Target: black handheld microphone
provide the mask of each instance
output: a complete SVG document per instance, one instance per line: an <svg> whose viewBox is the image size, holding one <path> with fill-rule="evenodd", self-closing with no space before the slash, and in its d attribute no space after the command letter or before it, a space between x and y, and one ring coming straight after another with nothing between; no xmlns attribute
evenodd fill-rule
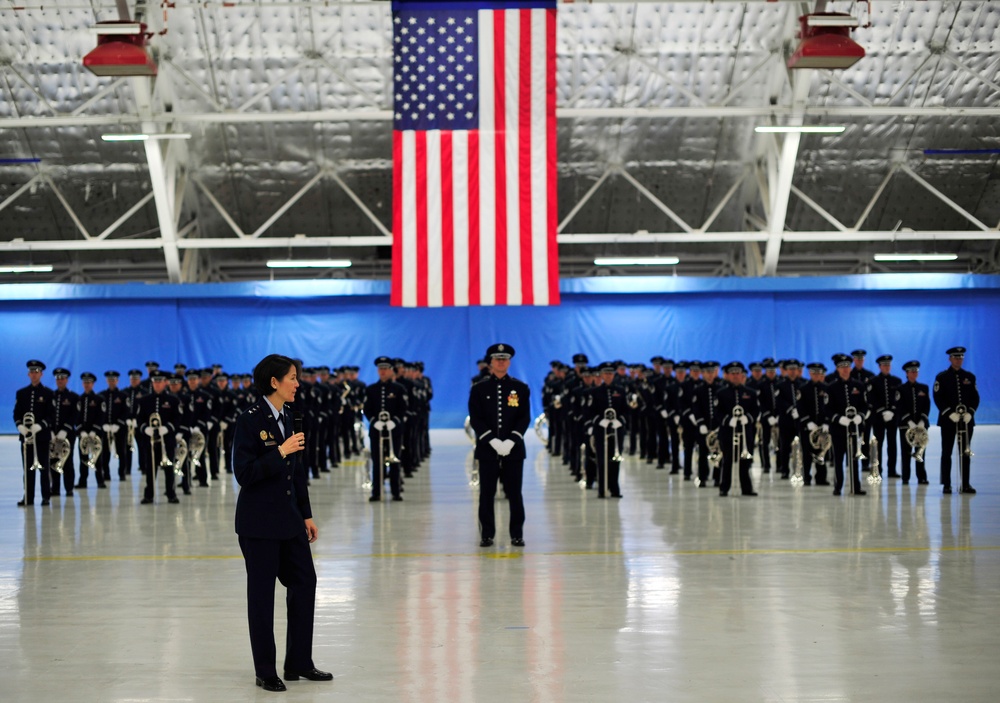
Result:
<svg viewBox="0 0 1000 703"><path fill-rule="evenodd" d="M303 432L303 417L302 413L298 411L294 411L292 414L293 416L293 432L296 434Z"/></svg>

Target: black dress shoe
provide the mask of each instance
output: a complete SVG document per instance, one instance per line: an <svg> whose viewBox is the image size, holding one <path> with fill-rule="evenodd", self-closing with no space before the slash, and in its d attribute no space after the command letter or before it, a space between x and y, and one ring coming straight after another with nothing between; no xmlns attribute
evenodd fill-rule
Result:
<svg viewBox="0 0 1000 703"><path fill-rule="evenodd" d="M168 498L168 503L175 504L179 504L180 502L177 496L171 496L169 497Z"/></svg>
<svg viewBox="0 0 1000 703"><path fill-rule="evenodd" d="M868 493L864 490L856 490L853 495L858 496L862 496L867 494Z"/></svg>
<svg viewBox="0 0 1000 703"><path fill-rule="evenodd" d="M944 486L943 491L944 494L952 494L952 490L951 486Z"/></svg>
<svg viewBox="0 0 1000 703"><path fill-rule="evenodd" d="M511 538L511 545L517 547L524 547L525 545L523 538Z"/></svg>
<svg viewBox="0 0 1000 703"><path fill-rule="evenodd" d="M720 489L720 494L719 492L720 497L726 497L728 496L728 492L726 491L721 491Z"/></svg>
<svg viewBox="0 0 1000 703"><path fill-rule="evenodd" d="M152 498L145 498L145 497L139 502L142 504L150 504L154 503Z"/></svg>
<svg viewBox="0 0 1000 703"><path fill-rule="evenodd" d="M277 692L287 691L287 689L282 680L278 676L264 678L256 677L256 685L268 691Z"/></svg>
<svg viewBox="0 0 1000 703"><path fill-rule="evenodd" d="M380 496L370 496L368 500L370 502L380 502L381 500Z"/></svg>
<svg viewBox="0 0 1000 703"><path fill-rule="evenodd" d="M480 547L486 548L492 546L494 542L493 538L483 537L480 542Z"/></svg>
<svg viewBox="0 0 1000 703"><path fill-rule="evenodd" d="M898 479L901 478L901 474L897 473L889 473L887 478L894 478Z"/></svg>
<svg viewBox="0 0 1000 703"><path fill-rule="evenodd" d="M20 507L26 507L27 503L23 500L21 500L17 502L17 506Z"/></svg>
<svg viewBox="0 0 1000 703"><path fill-rule="evenodd" d="M43 506L47 506L50 504L50 500L48 499L44 499L41 501L41 505Z"/></svg>
<svg viewBox="0 0 1000 703"><path fill-rule="evenodd" d="M392 497L392 501L397 502L402 502L404 498L400 495L395 495Z"/></svg>
<svg viewBox="0 0 1000 703"><path fill-rule="evenodd" d="M836 496L841 496L841 490L837 489L836 488L833 492L833 495Z"/></svg>
<svg viewBox="0 0 1000 703"><path fill-rule="evenodd" d="M619 499L623 498L623 494L619 493L612 493L610 497Z"/></svg>
<svg viewBox="0 0 1000 703"><path fill-rule="evenodd" d="M321 671L315 668L313 668L306 671L294 672L286 670L284 674L285 679L291 681L296 681L302 678L312 681L332 681L334 678L331 673Z"/></svg>
<svg viewBox="0 0 1000 703"><path fill-rule="evenodd" d="M963 487L962 486L961 493L966 494L976 494L976 491L971 485L967 485Z"/></svg>
<svg viewBox="0 0 1000 703"><path fill-rule="evenodd" d="M927 480L918 480L918 485L929 485L929 481Z"/></svg>
<svg viewBox="0 0 1000 703"><path fill-rule="evenodd" d="M100 483L98 483L98 488L101 489L106 489L107 487L106 483L102 482Z"/></svg>
<svg viewBox="0 0 1000 703"><path fill-rule="evenodd" d="M827 486L832 485L827 481L821 481L817 480L814 485L821 486Z"/></svg>
<svg viewBox="0 0 1000 703"><path fill-rule="evenodd" d="M754 491L750 491L748 492L743 492L742 495L745 496L758 496L758 493Z"/></svg>
<svg viewBox="0 0 1000 703"><path fill-rule="evenodd" d="M66 493L66 497L73 497L74 494L73 491L67 491Z"/></svg>

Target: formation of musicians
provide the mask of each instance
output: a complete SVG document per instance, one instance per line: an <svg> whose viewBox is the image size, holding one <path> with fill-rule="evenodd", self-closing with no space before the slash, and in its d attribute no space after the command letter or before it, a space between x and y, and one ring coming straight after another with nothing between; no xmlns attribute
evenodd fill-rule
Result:
<svg viewBox="0 0 1000 703"><path fill-rule="evenodd" d="M146 362L146 372L131 368L127 385L120 385L120 371L105 371L105 388L96 391L97 376L87 371L78 375L83 393L69 389L73 374L66 368L53 368L54 389L42 383L46 365L40 360L27 361L29 384L17 391L13 418L20 436L23 492L19 506L34 505L36 485L44 506L53 498L87 489L92 474L98 490L109 486L113 464L117 464L118 480L129 480L136 455L139 472L146 480L141 504L153 504L160 481L168 503L179 503L178 490L189 496L193 487L209 487L223 472L232 473L228 463L236 417L257 400L250 374L227 374L219 364L199 369L176 363L172 374L160 369L158 362ZM303 419L307 448L304 461L313 479L365 451L362 425L369 387L357 377L361 367L346 365L332 369L328 366L302 367L294 409ZM401 434L397 446L403 475L408 477L429 454L430 379L423 375L423 363L389 358L391 380L402 388L405 407L399 420Z"/></svg>
<svg viewBox="0 0 1000 703"><path fill-rule="evenodd" d="M610 361L592 365L585 353L574 354L571 366L555 359L541 389L544 415L535 421L551 455L559 456L577 482L589 489L596 487L598 497L622 497L619 476L622 458L629 454L705 488L711 484L727 497L737 478L741 495L756 496L750 472L757 452L762 473L774 472L794 485L833 487L833 495L865 495L864 484L880 483L883 477L925 485L929 483L925 460L933 400L941 433L940 481L944 492L976 493L970 482L972 439L979 399L975 375L964 369L965 347L947 349L948 367L936 375L933 388L919 381L921 363L913 359L901 364L905 379L893 374L894 356L887 354L876 357L877 372L866 368L866 349L831 356L832 367L820 362L767 358L757 362L677 361L654 355L649 365ZM952 451L959 457L953 477Z"/></svg>

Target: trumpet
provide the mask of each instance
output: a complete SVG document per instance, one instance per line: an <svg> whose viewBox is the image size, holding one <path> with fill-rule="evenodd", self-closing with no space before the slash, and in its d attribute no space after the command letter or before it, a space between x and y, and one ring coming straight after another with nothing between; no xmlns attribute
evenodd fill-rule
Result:
<svg viewBox="0 0 1000 703"><path fill-rule="evenodd" d="M904 436L906 441L914 451L912 456L916 462L924 462L924 453L929 443L929 436L926 428L920 425L915 426L907 429Z"/></svg>
<svg viewBox="0 0 1000 703"><path fill-rule="evenodd" d="M176 440L174 460L173 464L174 468L175 476L183 479L185 476L184 463L187 458L189 453L189 449L187 441L182 436Z"/></svg>
<svg viewBox="0 0 1000 703"><path fill-rule="evenodd" d="M882 477L879 470L880 464L880 455L878 442L877 438L873 436L869 443L869 473L866 479L867 483L872 486L882 483Z"/></svg>
<svg viewBox="0 0 1000 703"><path fill-rule="evenodd" d="M385 453L386 446L381 447L381 452L386 468L389 464L399 462L399 459L395 456L391 431L387 424L391 419L388 411L380 411L378 415L378 422L385 423L380 430L380 440L383 444L387 443L388 450L388 454Z"/></svg>
<svg viewBox="0 0 1000 703"><path fill-rule="evenodd" d="M543 443L547 445L549 440L549 423L546 415L543 411L534 421L534 429L537 436Z"/></svg>
<svg viewBox="0 0 1000 703"><path fill-rule="evenodd" d="M959 452L961 456L973 456L971 450L967 423L963 418L968 412L967 406L963 404L958 404L954 411L960 416L960 420L956 428L956 435Z"/></svg>
<svg viewBox="0 0 1000 703"><path fill-rule="evenodd" d="M35 425L35 415L31 412L26 412L23 416L22 423L29 431L25 437L22 449L23 456L26 464L26 455L28 446L32 447L32 461L29 470L37 471L44 468L38 459L38 453L36 441L34 433L30 431Z"/></svg>
<svg viewBox="0 0 1000 703"><path fill-rule="evenodd" d="M54 437L50 445L50 468L61 475L64 471L64 466L71 454L71 447L69 442L66 438Z"/></svg>
<svg viewBox="0 0 1000 703"><path fill-rule="evenodd" d="M103 449L103 444L99 436L96 432L82 432L80 442L80 450L88 456L86 466L90 469L95 469L98 461Z"/></svg>
<svg viewBox="0 0 1000 703"><path fill-rule="evenodd" d="M804 485L803 468L804 470L802 445L800 437L797 435L792 439L790 460L792 467L792 474L789 480L790 484L794 487L798 487Z"/></svg>

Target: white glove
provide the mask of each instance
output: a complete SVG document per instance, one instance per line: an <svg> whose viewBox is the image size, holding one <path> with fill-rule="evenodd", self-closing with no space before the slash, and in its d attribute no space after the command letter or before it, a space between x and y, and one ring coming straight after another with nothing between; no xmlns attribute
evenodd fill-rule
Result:
<svg viewBox="0 0 1000 703"><path fill-rule="evenodd" d="M183 439L183 435L181 432L177 432L176 434L175 432L175 438L176 440L180 440Z"/></svg>
<svg viewBox="0 0 1000 703"><path fill-rule="evenodd" d="M669 413L668 412L668 411L664 409L660 411L660 413L661 417L665 419L667 418Z"/></svg>
<svg viewBox="0 0 1000 703"><path fill-rule="evenodd" d="M749 422L749 418L746 415L739 417L739 424L746 426Z"/></svg>
<svg viewBox="0 0 1000 703"><path fill-rule="evenodd" d="M498 438L494 438L489 441L489 445L500 455L503 444Z"/></svg>
<svg viewBox="0 0 1000 703"><path fill-rule="evenodd" d="M29 430L26 426L22 424L18 424L17 427L18 431L22 436L26 436L29 434Z"/></svg>
<svg viewBox="0 0 1000 703"><path fill-rule="evenodd" d="M137 427L137 420L133 419L129 419L127 420L126 421L126 425L135 428Z"/></svg>
<svg viewBox="0 0 1000 703"><path fill-rule="evenodd" d="M674 424L679 426L680 424L681 419L679 415L675 416L674 417L674 421L676 423Z"/></svg>
<svg viewBox="0 0 1000 703"><path fill-rule="evenodd" d="M698 430L699 428L699 433L703 435L707 435L708 433L708 429L706 425L699 425Z"/></svg>
<svg viewBox="0 0 1000 703"><path fill-rule="evenodd" d="M846 416L847 415L843 415L838 419L838 423L844 427L848 427L851 423L851 419Z"/></svg>
<svg viewBox="0 0 1000 703"><path fill-rule="evenodd" d="M113 423L109 425L110 431L113 434L120 430L120 425L117 423Z"/></svg>
<svg viewBox="0 0 1000 703"><path fill-rule="evenodd" d="M829 425L825 423L822 426L823 431L825 432L829 432Z"/></svg>
<svg viewBox="0 0 1000 703"><path fill-rule="evenodd" d="M221 430L225 431L228 427L228 423L225 421L220 421L219 425Z"/></svg>
<svg viewBox="0 0 1000 703"><path fill-rule="evenodd" d="M791 417L796 420L800 419L799 418L799 413L797 409L798 408L792 408L790 412Z"/></svg>
<svg viewBox="0 0 1000 703"><path fill-rule="evenodd" d="M740 424L739 422L740 418L733 417L728 421L728 425L733 428L735 428Z"/></svg>
<svg viewBox="0 0 1000 703"><path fill-rule="evenodd" d="M33 424L29 429L30 433L33 435L38 433L42 430L42 426L39 424Z"/></svg>
<svg viewBox="0 0 1000 703"><path fill-rule="evenodd" d="M101 427L104 432L110 432L110 425L106 423L101 425Z"/></svg>
<svg viewBox="0 0 1000 703"><path fill-rule="evenodd" d="M191 434L193 435L197 435L202 436L203 434L201 428L196 426L191 428Z"/></svg>
<svg viewBox="0 0 1000 703"><path fill-rule="evenodd" d="M508 439L504 440L500 443L501 447L499 451L498 449L498 454L502 456L506 456L510 454L515 445L515 441Z"/></svg>
<svg viewBox="0 0 1000 703"><path fill-rule="evenodd" d="M777 417L775 416L769 416L767 419L768 424L773 427L777 425L779 421Z"/></svg>
<svg viewBox="0 0 1000 703"><path fill-rule="evenodd" d="M593 427L592 425L587 427L586 434L589 436L593 435Z"/></svg>
<svg viewBox="0 0 1000 703"><path fill-rule="evenodd" d="M963 422L967 423L971 422L972 418L972 414L967 412L962 415Z"/></svg>
<svg viewBox="0 0 1000 703"><path fill-rule="evenodd" d="M208 421L206 424L208 430L210 430L214 427L214 423L212 421Z"/></svg>
<svg viewBox="0 0 1000 703"><path fill-rule="evenodd" d="M386 422L386 427L390 430L391 430L395 429L396 425L395 421L390 420Z"/></svg>
<svg viewBox="0 0 1000 703"><path fill-rule="evenodd" d="M164 426L162 426L158 428L159 432L159 434L162 438L168 434L168 428Z"/></svg>
<svg viewBox="0 0 1000 703"><path fill-rule="evenodd" d="M56 433L56 437L60 439L66 439L68 435L68 434L66 430L60 430L60 431Z"/></svg>
<svg viewBox="0 0 1000 703"><path fill-rule="evenodd" d="M953 412L948 414L948 419L954 423L958 422L960 418L960 416L957 412Z"/></svg>
<svg viewBox="0 0 1000 703"><path fill-rule="evenodd" d="M606 428L611 424L611 420L607 419L603 419L598 422L598 423L601 427Z"/></svg>
<svg viewBox="0 0 1000 703"><path fill-rule="evenodd" d="M860 426L862 423L862 417L858 415L856 415L852 420L852 422L856 425Z"/></svg>
<svg viewBox="0 0 1000 703"><path fill-rule="evenodd" d="M817 429L818 429L818 425L814 422L810 421L807 425L808 430L813 431Z"/></svg>
<svg viewBox="0 0 1000 703"><path fill-rule="evenodd" d="M891 411L886 410L882 412L882 416L884 421L886 422L890 422L893 418L895 414Z"/></svg>
<svg viewBox="0 0 1000 703"><path fill-rule="evenodd" d="M917 423L913 422L912 420L908 420L907 423L908 424L908 428L913 428L917 427Z"/></svg>
<svg viewBox="0 0 1000 703"><path fill-rule="evenodd" d="M152 437L154 433L153 428L148 426L143 430L144 432L147 436Z"/></svg>
<svg viewBox="0 0 1000 703"><path fill-rule="evenodd" d="M386 427L386 422L384 421L377 421L372 424L372 425L375 429L381 431L385 429Z"/></svg>

